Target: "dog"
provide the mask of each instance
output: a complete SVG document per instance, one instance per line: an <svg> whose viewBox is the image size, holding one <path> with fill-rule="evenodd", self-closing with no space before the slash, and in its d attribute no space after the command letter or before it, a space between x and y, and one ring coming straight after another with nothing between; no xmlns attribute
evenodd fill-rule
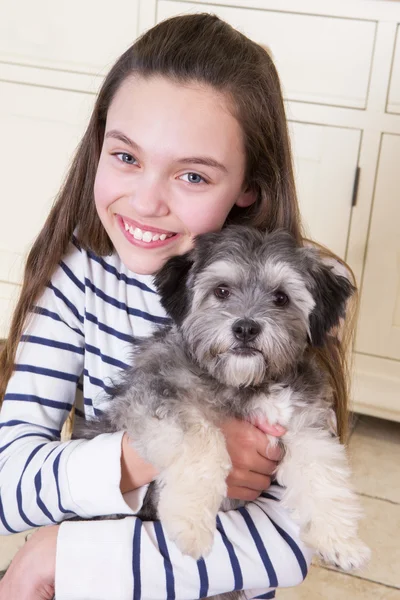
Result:
<svg viewBox="0 0 400 600"><path fill-rule="evenodd" d="M231 462L219 424L227 417L280 424L287 430L281 439L266 435L270 444L282 443L284 454L274 476L284 490L282 501L298 523L303 541L314 549L323 560L346 571L363 567L371 552L357 536L357 525L362 513L350 483L350 470L344 449L332 427L332 391L327 374L316 361L314 347L322 345L345 315L346 304L356 289L333 262L324 262L316 248L300 246L288 232L281 229L267 234L246 226L228 226L220 232L198 235L191 251L168 260L154 278L163 305L172 322L136 344L134 348L133 365L125 371L112 393L112 400L100 421L87 429L85 438L101 432L127 431L135 450L160 473L150 485L139 518L161 520L167 535L183 553L197 559L210 553L216 528L216 513L246 504L226 498L226 479L231 468ZM222 597L240 598L240 591Z"/></svg>

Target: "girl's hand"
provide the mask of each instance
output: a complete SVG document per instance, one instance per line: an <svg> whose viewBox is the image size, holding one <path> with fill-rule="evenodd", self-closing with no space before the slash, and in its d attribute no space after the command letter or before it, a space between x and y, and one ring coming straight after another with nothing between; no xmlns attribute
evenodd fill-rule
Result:
<svg viewBox="0 0 400 600"><path fill-rule="evenodd" d="M36 531L15 556L12 562L0 584L0 600L52 600L55 592L56 545L59 525L43 527Z"/></svg>
<svg viewBox="0 0 400 600"><path fill-rule="evenodd" d="M282 457L282 452L279 447L271 448L265 434L269 434L278 437L287 431L279 425L271 426L266 422L258 422L254 425L248 422L235 419L227 419L220 427L226 439L227 449L232 462L232 468L226 480L228 488L226 495L230 498L248 501L257 499L261 492L267 489L271 483L271 477Z"/></svg>
<svg viewBox="0 0 400 600"><path fill-rule="evenodd" d="M154 480L158 473L156 469L150 464L144 461L134 449L130 443L128 435L125 433L122 438L121 461L121 474L120 489L123 494L143 486Z"/></svg>

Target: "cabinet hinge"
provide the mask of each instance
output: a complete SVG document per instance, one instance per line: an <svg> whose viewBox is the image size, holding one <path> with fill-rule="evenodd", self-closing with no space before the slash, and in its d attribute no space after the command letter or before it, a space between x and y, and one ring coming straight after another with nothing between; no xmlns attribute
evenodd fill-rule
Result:
<svg viewBox="0 0 400 600"><path fill-rule="evenodd" d="M352 207L356 206L359 183L361 168L357 166L354 179L352 197Z"/></svg>

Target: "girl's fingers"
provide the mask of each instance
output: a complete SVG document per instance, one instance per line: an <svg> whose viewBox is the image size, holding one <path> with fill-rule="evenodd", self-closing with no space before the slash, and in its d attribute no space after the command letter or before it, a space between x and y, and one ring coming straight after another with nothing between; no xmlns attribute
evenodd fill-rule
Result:
<svg viewBox="0 0 400 600"><path fill-rule="evenodd" d="M274 436L279 437L286 433L286 429L282 426L278 424L272 425L269 424L268 421L257 418L251 423L254 425L264 433Z"/></svg>
<svg viewBox="0 0 400 600"><path fill-rule="evenodd" d="M247 487L237 486L228 486L227 493L227 497L229 498L247 501L252 501L257 499L262 491L267 490L269 487L271 482L270 478L266 478L265 483L263 489L259 489L255 490L251 488Z"/></svg>

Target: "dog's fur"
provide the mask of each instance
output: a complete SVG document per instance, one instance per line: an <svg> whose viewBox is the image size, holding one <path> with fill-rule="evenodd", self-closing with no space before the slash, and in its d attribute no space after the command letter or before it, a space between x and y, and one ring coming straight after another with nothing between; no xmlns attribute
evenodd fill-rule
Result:
<svg viewBox="0 0 400 600"><path fill-rule="evenodd" d="M126 431L139 454L161 473L150 486L141 517L160 519L168 536L183 552L197 559L210 551L215 533L217 511L236 507L239 502L226 499L226 478L232 465L219 424L228 416L253 421L258 418L288 429L281 439L284 449L284 456L276 471L276 479L285 489L282 501L299 523L303 541L314 548L324 560L347 570L362 566L370 552L357 537L357 523L361 513L349 482L350 472L343 447L332 430L332 392L327 375L317 363L311 346L321 346L345 314L346 302L355 290L349 281L332 264L324 263L315 249L299 246L287 232L281 231L265 234L249 227L231 226L220 232L198 236L193 251L170 259L155 277L162 304L174 323L137 343L132 367L124 373L122 383L116 386L108 411L98 425L86 433L87 438L100 431ZM276 438L266 436L271 444L277 443Z"/></svg>

